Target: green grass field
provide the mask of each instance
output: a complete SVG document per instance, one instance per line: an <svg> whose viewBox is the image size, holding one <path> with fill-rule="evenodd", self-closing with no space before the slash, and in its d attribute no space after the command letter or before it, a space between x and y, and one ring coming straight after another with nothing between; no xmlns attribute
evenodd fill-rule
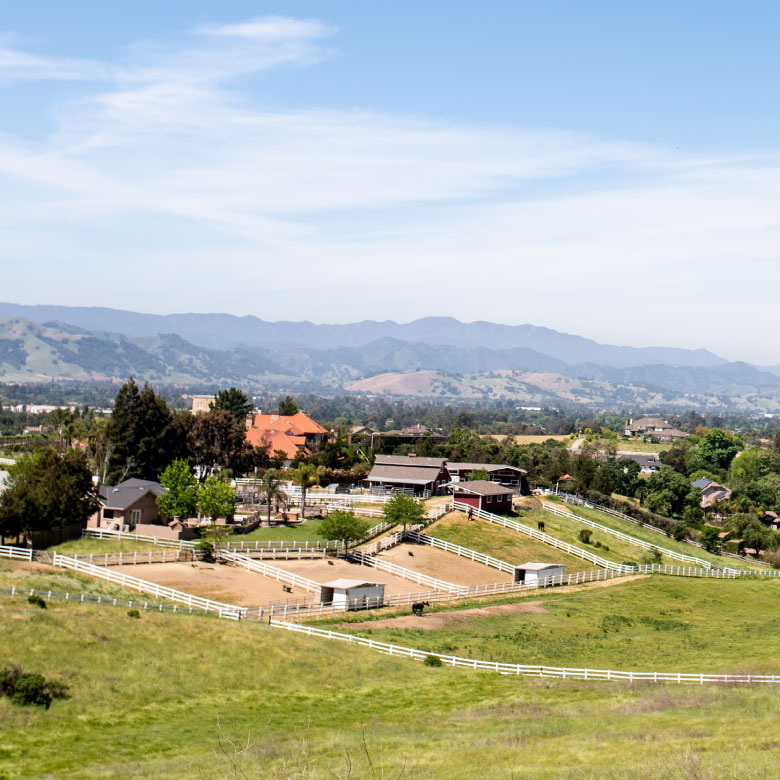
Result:
<svg viewBox="0 0 780 780"><path fill-rule="evenodd" d="M550 681L430 667L333 642L294 635L256 623L237 623L210 618L147 614L134 621L120 609L51 603L47 611L0 597L0 620L7 629L0 633L0 660L67 682L73 698L53 703L51 709L20 708L0 699L0 776L7 778L276 778L506 778L640 780L776 777L779 740L772 728L778 714L777 689ZM496 642L495 634L512 635L504 644L533 644L540 652L547 635L557 657L584 651L595 660L615 662L611 653L628 649L630 661L653 654L635 647L655 637L642 618L654 604L682 612L656 616L658 620L691 623L688 629L658 630L654 647L678 667L731 665L742 648L740 669L776 666L776 621L755 622L763 598L767 613L776 612L778 589L758 590L754 581L706 583L658 578L649 582L543 600L550 614L506 618L489 628L466 624L467 643ZM602 632L599 621L612 614L630 614L635 622ZM563 636L575 626L594 635L590 643L565 646ZM732 615L734 601L740 602L741 614L727 633L723 631L723 616ZM687 637L665 651L661 645L678 632ZM724 590L698 591L704 583ZM551 615L566 627L556 630Z"/></svg>
<svg viewBox="0 0 780 780"><path fill-rule="evenodd" d="M598 568L595 564L567 554L515 531L479 520L469 521L463 512L451 512L428 527L425 532L430 535L492 556L514 564L533 562L552 562L565 564L566 573L594 570Z"/></svg>
<svg viewBox="0 0 780 780"><path fill-rule="evenodd" d="M780 581L775 579L711 580L656 576L558 595L554 588L526 597L542 607L538 613L525 612L513 615L474 617L440 628L383 628L359 632L382 641L460 656L514 663L651 671L780 674L780 650L768 647L780 629Z"/></svg>
<svg viewBox="0 0 780 780"><path fill-rule="evenodd" d="M632 536L664 547L677 552L701 558L718 567L726 567L757 570L766 568L753 564L749 561L723 556L714 555L702 549L683 542L677 542L673 538L662 535L638 525L596 510L572 505L566 505L576 514ZM593 531L601 536L605 536L604 532Z"/></svg>
<svg viewBox="0 0 780 780"><path fill-rule="evenodd" d="M65 555L92 553L129 552L153 549L161 550L167 548L148 542L137 541L129 539L114 540L82 537L47 548L50 552L55 551Z"/></svg>
<svg viewBox="0 0 780 780"><path fill-rule="evenodd" d="M321 518L310 518L298 526L286 526L282 525L267 527L260 527L249 533L232 537L230 541L238 542L244 540L250 541L259 540L266 540L279 541L283 540L296 541L324 541L317 533L322 522Z"/></svg>

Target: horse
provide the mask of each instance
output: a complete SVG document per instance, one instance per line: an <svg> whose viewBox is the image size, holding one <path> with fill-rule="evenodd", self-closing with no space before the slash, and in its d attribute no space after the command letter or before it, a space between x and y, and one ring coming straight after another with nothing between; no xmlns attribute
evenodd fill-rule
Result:
<svg viewBox="0 0 780 780"><path fill-rule="evenodd" d="M413 615L418 616L422 616L425 607L430 605L428 601L421 602L417 602L412 604L412 609Z"/></svg>
<svg viewBox="0 0 780 780"><path fill-rule="evenodd" d="M539 521L537 522L538 530L540 531L544 531L545 529L545 525L544 521Z"/></svg>

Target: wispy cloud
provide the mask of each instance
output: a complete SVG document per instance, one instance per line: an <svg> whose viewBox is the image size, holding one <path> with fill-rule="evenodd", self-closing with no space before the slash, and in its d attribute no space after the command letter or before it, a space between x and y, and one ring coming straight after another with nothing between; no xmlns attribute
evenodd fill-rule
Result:
<svg viewBox="0 0 780 780"><path fill-rule="evenodd" d="M56 105L56 126L44 141L0 135L0 253L20 259L8 275L10 297L57 300L74 270L97 275L94 287L73 287L70 300L101 290L102 303L165 310L220 308L275 318L292 316L284 291L291 278L310 293L297 315L329 320L371 316L405 318L431 313L544 324L607 339L617 320L627 341L718 345L731 337L722 317L710 314L707 297L736 304L769 302L780 276L776 269L780 160L776 154L689 155L652 145L564 132L482 126L374 111L272 110L234 81L286 65L307 66L330 54L322 45L336 30L320 21L270 17L196 28L178 45L145 42L115 63L40 57L7 42L0 50L0 81L37 79L95 81L89 96ZM142 272L114 285L106 258L155 275L153 290ZM188 266L209 283L185 291L177 282ZM677 302L661 334L651 314L669 300ZM358 277L364 294L345 297L333 312L333 297L354 288ZM573 301L596 313L584 324L574 316ZM44 270L31 285L26 269L36 263ZM686 324L687 342L675 335Z"/></svg>

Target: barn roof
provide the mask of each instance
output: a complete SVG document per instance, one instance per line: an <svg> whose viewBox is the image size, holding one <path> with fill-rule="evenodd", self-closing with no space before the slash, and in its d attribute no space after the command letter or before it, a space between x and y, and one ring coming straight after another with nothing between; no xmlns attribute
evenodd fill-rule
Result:
<svg viewBox="0 0 780 780"><path fill-rule="evenodd" d="M390 465L375 465L366 479L368 481L387 482L391 482L414 485L425 485L434 482L441 470L437 468L424 467L416 468L402 467Z"/></svg>
<svg viewBox="0 0 780 780"><path fill-rule="evenodd" d="M412 455L399 456L385 455L377 455L375 459L375 465L406 467L420 468L421 467L441 469L446 462L446 458L419 457Z"/></svg>
<svg viewBox="0 0 780 780"><path fill-rule="evenodd" d="M515 567L515 568L531 571L542 571L551 568L564 568L564 564L554 563L529 562Z"/></svg>
<svg viewBox="0 0 780 780"><path fill-rule="evenodd" d="M484 480L475 480L466 482L456 483L452 483L452 488L454 493L463 492L481 496L496 495L513 495L513 491L497 483Z"/></svg>
<svg viewBox="0 0 780 780"><path fill-rule="evenodd" d="M321 585L323 586L339 589L347 589L356 587L380 585L382 583L366 582L361 580L357 580L345 578L339 578Z"/></svg>

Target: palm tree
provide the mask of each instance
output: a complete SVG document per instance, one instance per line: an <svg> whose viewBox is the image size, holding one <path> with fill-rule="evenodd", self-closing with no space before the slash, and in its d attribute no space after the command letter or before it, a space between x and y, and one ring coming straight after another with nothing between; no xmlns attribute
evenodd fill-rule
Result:
<svg viewBox="0 0 780 780"><path fill-rule="evenodd" d="M267 518L270 526L272 505L275 501L277 505L281 501L286 501L287 495L282 488L283 483L279 473L274 469L268 469L263 476L260 491L260 495L267 503L268 507Z"/></svg>
<svg viewBox="0 0 780 780"><path fill-rule="evenodd" d="M302 463L293 475L293 481L301 487L301 520L305 519L305 506L306 494L309 488L319 484L319 477L315 466L308 463Z"/></svg>

